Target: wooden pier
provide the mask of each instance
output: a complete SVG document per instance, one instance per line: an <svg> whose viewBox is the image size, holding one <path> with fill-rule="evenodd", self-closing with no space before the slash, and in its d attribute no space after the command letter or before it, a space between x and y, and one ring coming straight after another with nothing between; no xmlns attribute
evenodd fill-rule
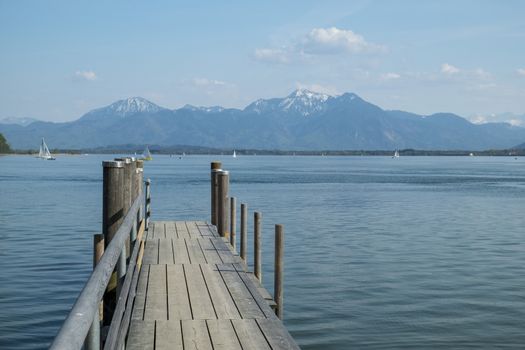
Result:
<svg viewBox="0 0 525 350"><path fill-rule="evenodd" d="M145 349L268 349L300 349L282 323L282 272L283 230L281 225L276 225L275 282L274 299L261 284L260 229L261 213L254 213L255 273L246 271L247 215L246 205L242 204L240 245L243 255L237 254L235 225L236 217L235 198L228 197L229 173L220 169L220 163L212 162L211 181L211 221L150 221L150 180L146 181L146 189L142 190L142 164L131 158L104 163L104 183L103 235L95 235L94 271L53 343L51 349Z"/></svg>
<svg viewBox="0 0 525 350"><path fill-rule="evenodd" d="M203 222L154 222L147 234L144 253L127 345L127 349L155 349L176 349L293 349L297 347L271 307L274 303L272 299L251 273L246 272L244 263L218 233L215 227Z"/></svg>

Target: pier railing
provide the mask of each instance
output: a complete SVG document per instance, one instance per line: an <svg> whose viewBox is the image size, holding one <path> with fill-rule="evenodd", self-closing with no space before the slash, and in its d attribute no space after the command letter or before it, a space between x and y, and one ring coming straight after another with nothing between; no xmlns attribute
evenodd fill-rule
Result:
<svg viewBox="0 0 525 350"><path fill-rule="evenodd" d="M150 209L150 180L145 181L146 188L143 192L143 181L142 162L131 158L122 158L103 163L103 234L95 234L94 270L50 347L54 350L71 349L100 349L103 343L105 349L122 349L131 319L129 304L133 302L140 267L136 263L143 247L141 239L149 221Z"/></svg>

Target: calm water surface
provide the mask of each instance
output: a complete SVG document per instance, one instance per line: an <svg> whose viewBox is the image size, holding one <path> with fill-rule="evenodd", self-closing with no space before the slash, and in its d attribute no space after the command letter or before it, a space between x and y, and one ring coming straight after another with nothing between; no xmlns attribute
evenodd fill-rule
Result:
<svg viewBox="0 0 525 350"><path fill-rule="evenodd" d="M472 157L404 157L397 159L386 157L220 157L192 156L182 159L158 156L146 165L146 175L152 179L152 211L155 220L192 219L209 219L209 161L218 158L231 173L231 193L248 206L263 213L263 279L267 289L272 290L273 224L283 223L286 231L285 262L285 323L303 349L337 349L358 348L381 349L462 349L525 348L525 159ZM60 157L53 162L18 155L0 158L0 349L42 349L50 343L90 273L92 254L92 234L101 230L102 160L112 158L107 156Z"/></svg>

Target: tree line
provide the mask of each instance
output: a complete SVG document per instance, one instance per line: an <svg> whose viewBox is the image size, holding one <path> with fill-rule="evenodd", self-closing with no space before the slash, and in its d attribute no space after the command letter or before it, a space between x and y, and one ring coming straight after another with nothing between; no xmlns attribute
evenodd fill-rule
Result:
<svg viewBox="0 0 525 350"><path fill-rule="evenodd" d="M4 136L0 133L0 154L5 153L11 153L12 151L9 144L8 143Z"/></svg>

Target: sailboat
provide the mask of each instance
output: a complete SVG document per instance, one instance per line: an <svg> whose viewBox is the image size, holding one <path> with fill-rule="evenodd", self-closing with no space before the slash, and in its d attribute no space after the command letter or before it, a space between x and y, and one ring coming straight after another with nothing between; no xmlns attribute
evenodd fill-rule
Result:
<svg viewBox="0 0 525 350"><path fill-rule="evenodd" d="M56 158L52 156L46 143L45 142L44 138L42 138L42 141L40 146L38 158L44 159L47 160L55 160Z"/></svg>
<svg viewBox="0 0 525 350"><path fill-rule="evenodd" d="M232 157L235 158L237 157L236 152L234 149Z"/></svg>
<svg viewBox="0 0 525 350"><path fill-rule="evenodd" d="M399 158L400 156L398 150L395 150L395 152L393 156L391 157L394 158Z"/></svg>
<svg viewBox="0 0 525 350"><path fill-rule="evenodd" d="M148 161L152 160L152 157L150 152L148 146L146 146L144 151L143 154L142 160Z"/></svg>

